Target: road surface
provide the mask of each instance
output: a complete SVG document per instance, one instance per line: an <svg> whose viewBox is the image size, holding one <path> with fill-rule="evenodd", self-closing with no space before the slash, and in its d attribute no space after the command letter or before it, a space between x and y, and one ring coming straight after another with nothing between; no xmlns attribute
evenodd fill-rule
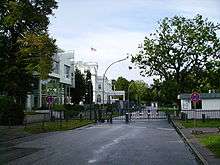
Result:
<svg viewBox="0 0 220 165"><path fill-rule="evenodd" d="M110 124L98 124L74 130L53 133L43 134L34 138L22 139L18 143L15 148L26 151L29 151L29 155L16 159L8 164L37 165L59 165L63 164L67 165L69 164L82 165L87 164L110 165L178 165L192 165L197 164L196 160L180 137L173 128L168 123L166 120L155 119L151 119L144 122L139 121L128 124L124 123L124 121L113 121L116 123Z"/></svg>

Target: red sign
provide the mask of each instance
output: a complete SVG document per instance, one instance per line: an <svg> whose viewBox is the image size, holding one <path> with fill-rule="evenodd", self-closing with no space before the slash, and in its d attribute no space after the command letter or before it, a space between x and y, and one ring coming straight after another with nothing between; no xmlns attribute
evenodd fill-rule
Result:
<svg viewBox="0 0 220 165"><path fill-rule="evenodd" d="M194 102L198 102L200 99L200 94L196 92L193 92L191 95L191 101Z"/></svg>

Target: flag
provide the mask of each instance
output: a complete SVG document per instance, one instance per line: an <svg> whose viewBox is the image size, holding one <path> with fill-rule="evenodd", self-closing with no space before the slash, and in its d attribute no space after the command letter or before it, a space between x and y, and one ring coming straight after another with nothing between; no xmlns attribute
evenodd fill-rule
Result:
<svg viewBox="0 0 220 165"><path fill-rule="evenodd" d="M95 48L91 48L91 51L96 51L96 49Z"/></svg>

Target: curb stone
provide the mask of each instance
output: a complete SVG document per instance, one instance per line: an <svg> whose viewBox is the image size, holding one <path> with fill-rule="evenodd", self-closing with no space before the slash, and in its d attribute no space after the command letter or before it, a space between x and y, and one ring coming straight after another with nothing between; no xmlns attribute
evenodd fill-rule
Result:
<svg viewBox="0 0 220 165"><path fill-rule="evenodd" d="M190 142L189 140L182 132L173 120L171 120L171 122L173 126L176 130L179 135L183 138L184 142L188 145L195 156L198 162L203 165L208 165L208 163L205 159L199 152Z"/></svg>

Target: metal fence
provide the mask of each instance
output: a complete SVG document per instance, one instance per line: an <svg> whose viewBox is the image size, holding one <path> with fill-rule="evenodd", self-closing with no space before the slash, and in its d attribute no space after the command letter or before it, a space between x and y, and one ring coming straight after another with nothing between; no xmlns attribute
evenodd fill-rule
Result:
<svg viewBox="0 0 220 165"><path fill-rule="evenodd" d="M190 110L182 110L181 113L181 118L188 119L220 119L220 110L203 110L194 109Z"/></svg>

